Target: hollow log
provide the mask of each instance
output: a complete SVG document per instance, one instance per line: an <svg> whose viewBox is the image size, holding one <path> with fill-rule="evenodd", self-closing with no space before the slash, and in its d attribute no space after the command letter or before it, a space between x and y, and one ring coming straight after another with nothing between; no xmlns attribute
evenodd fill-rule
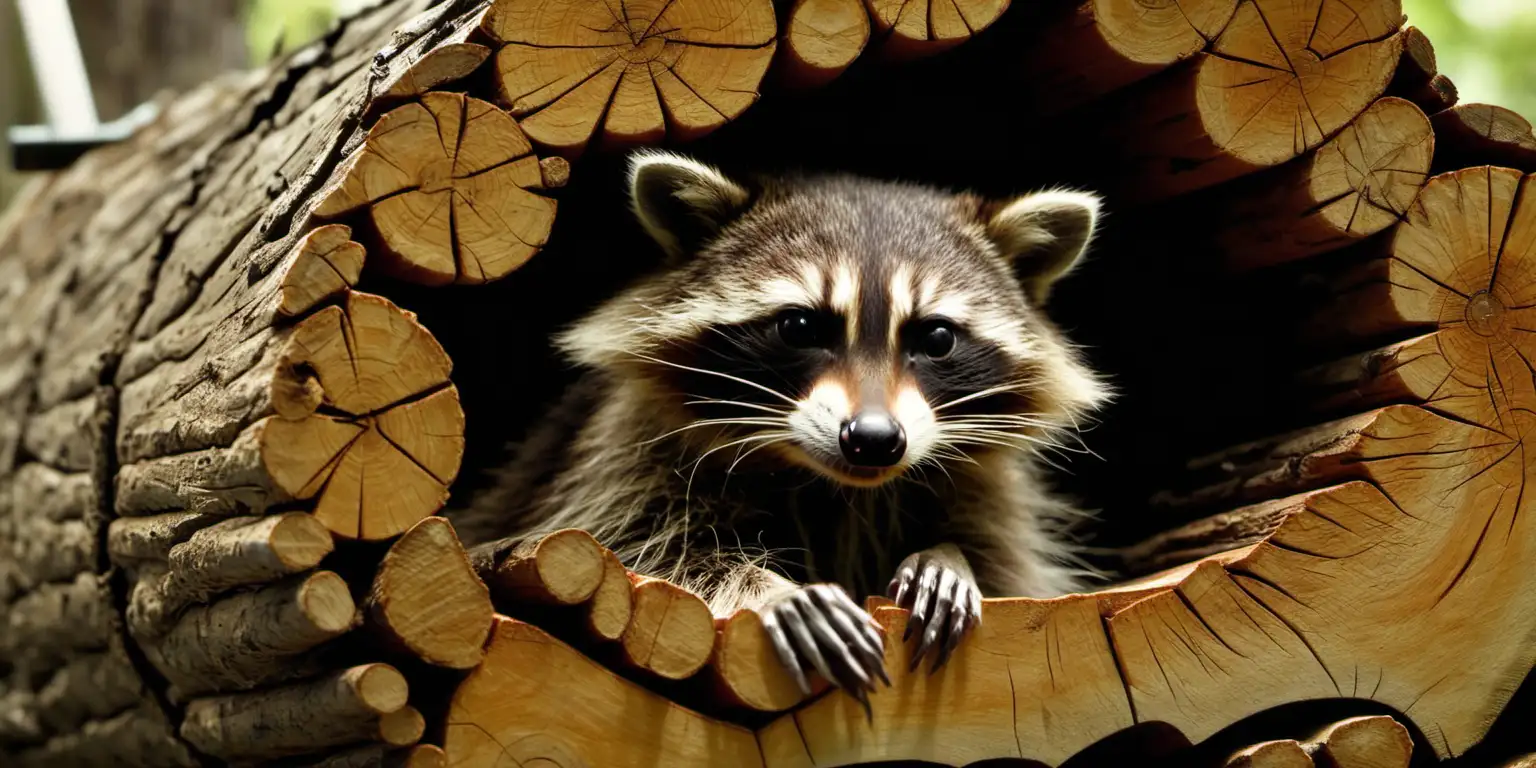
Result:
<svg viewBox="0 0 1536 768"><path fill-rule="evenodd" d="M1299 3L1253 0L1239 4L1232 18L1207 52L1197 55L1190 64L1156 78L1120 102L1102 118L1106 143L1120 149L1127 165L1116 167L1118 189L1137 200L1158 199L1199 189L1292 159L1314 148L1357 117L1385 91L1401 53L1401 8L1396 0L1353 0Z"/></svg>
<svg viewBox="0 0 1536 768"><path fill-rule="evenodd" d="M637 5L620 14L610 5L575 0L542 0L532 3L494 3L481 29L498 44L493 71L499 98L536 145L567 156L579 155L593 139L606 148L657 142L666 137L684 141L707 134L740 115L754 100L776 46L776 24L771 0L741 0L730 15L721 18L708 0L679 0L669 3Z"/></svg>
<svg viewBox="0 0 1536 768"><path fill-rule="evenodd" d="M200 751L227 761L255 761L318 751L323 748L379 739L386 730L399 735L401 724L388 716L405 710L409 689L403 676L389 665L375 664L357 667L310 682L261 692L193 699L187 706L179 734ZM414 722L409 713L403 719Z"/></svg>
<svg viewBox="0 0 1536 768"><path fill-rule="evenodd" d="M1216 190L1210 212L1212 237L1235 269L1246 270L1294 261L1343 247L1395 225L1406 213L1428 177L1436 141L1429 119L1409 101L1389 97L1376 102L1335 136L1311 154L1281 168L1244 180L1242 190Z"/></svg>
<svg viewBox="0 0 1536 768"><path fill-rule="evenodd" d="M1227 205L1221 248L1260 267L1300 261L1393 228L1374 249L1317 260L1320 274L1362 258L1334 287L1340 300L1312 316L1296 368L1336 356L1284 386L1308 421L1171 473L1159 502L1206 518L1125 553L1144 577L1108 590L1050 600L988 599L983 623L939 675L902 674L911 646L888 645L895 685L872 698L872 717L836 690L800 702L749 612L714 621L700 599L662 581L636 579L585 533L488 554L490 593L531 620L580 618L577 651L528 624L500 617L483 652L485 599L438 512L465 458L465 419L447 350L485 341L436 340L419 319L459 298L379 279L391 275L434 285L495 280L590 221L565 221L601 188L562 191L561 227L546 191L565 186L582 151L697 138L747 113L770 66L799 86L832 80L867 47L897 59L938 51L980 33L1003 12L1004 2L786 2L777 21L770 0L638 2L391 0L339 25L320 43L261 72L233 75L177 101L146 131L40 183L0 227L0 555L0 762L184 764L199 759L333 765L545 760L564 765L830 765L896 759L955 765L1002 757L1060 764L1133 726L1158 722L1197 743L1260 711L1309 699L1365 699L1403 712L1441 758L1475 745L1533 663L1531 598L1523 439L1535 403L1523 315L1532 305L1522 135L1500 113L1461 107L1435 116L1433 167L1457 172L1422 184L1423 116L1383 92L1431 106L1444 78L1393 0L1073 1L1013 61L1039 62L1041 102L1077 107L1063 124L1128 155L1118 200L1149 201L1250 177L1172 210L1176 227L1208 229ZM1402 725L1369 720L1338 723L1319 737L1252 747L1247 758L1296 747L1310 764L1398 757ZM380 634L419 659L468 670L446 718L393 667L365 666ZM869 606L891 637L905 629L906 613L876 599ZM544 257L508 284L544 292ZM598 177L613 159L585 158L575 178ZM446 727L444 749L400 749ZM451 611L433 597L451 588L475 607ZM732 160L732 133L721 131L706 150ZM369 637L348 637L365 594ZM709 717L684 708L710 685ZM1262 227L1244 237L1233 223L1246 216ZM1497 159L1515 169L1455 168Z"/></svg>
<svg viewBox="0 0 1536 768"><path fill-rule="evenodd" d="M1193 2L1165 3L1152 0L1086 0L1044 25L1016 59L1021 82L1031 104L1048 114L1059 113L1091 101L1159 73L1206 50L1231 21L1239 3L1235 0L1197 0Z"/></svg>
<svg viewBox="0 0 1536 768"><path fill-rule="evenodd" d="M364 608L373 627L384 635L390 644L435 665L458 669L474 668L483 658L482 648L490 630L493 610L487 588L476 576L450 522L432 516L416 524L390 548L378 568Z"/></svg>

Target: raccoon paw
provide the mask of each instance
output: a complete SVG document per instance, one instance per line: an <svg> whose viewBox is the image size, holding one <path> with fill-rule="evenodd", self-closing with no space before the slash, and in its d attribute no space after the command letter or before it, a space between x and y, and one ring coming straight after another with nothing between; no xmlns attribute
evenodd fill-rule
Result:
<svg viewBox="0 0 1536 768"><path fill-rule="evenodd" d="M929 673L936 671L946 663L954 649L969 631L981 623L981 594L968 570L953 564L929 551L922 551L909 556L900 565L888 588L888 594L900 608L908 609L911 613L902 639L904 643L917 631L920 640L912 655L909 670L914 670L931 649L937 652Z"/></svg>
<svg viewBox="0 0 1536 768"><path fill-rule="evenodd" d="M841 587L829 584L805 585L762 610L763 624L783 664L804 694L812 692L804 670L812 668L857 699L870 715L868 693L874 689L876 676L890 686L890 680L884 668L884 639L872 617L851 600Z"/></svg>

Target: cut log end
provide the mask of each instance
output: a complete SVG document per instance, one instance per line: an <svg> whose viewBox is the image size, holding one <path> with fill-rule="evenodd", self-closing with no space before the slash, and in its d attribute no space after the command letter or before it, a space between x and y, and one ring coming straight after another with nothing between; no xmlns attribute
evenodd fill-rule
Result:
<svg viewBox="0 0 1536 768"><path fill-rule="evenodd" d="M505 547L493 544L486 563L492 570L482 573L498 598L512 602L551 605L576 605L584 602L593 596L602 582L607 567L606 550L586 531L567 529L550 534L535 543L519 545L497 562L495 551L504 551Z"/></svg>
<svg viewBox="0 0 1536 768"><path fill-rule="evenodd" d="M345 225L333 224L319 227L304 237L296 248L297 253L290 259L288 269L281 283L279 313L291 317L303 315L329 298L339 295L357 283L364 264L365 254L362 246L350 240L352 230Z"/></svg>
<svg viewBox="0 0 1536 768"><path fill-rule="evenodd" d="M701 669L710 657L715 641L714 620L702 599L666 581L641 578L635 586L633 614L629 626L620 638L624 658L627 663L667 679L678 680L690 677Z"/></svg>
<svg viewBox="0 0 1536 768"><path fill-rule="evenodd" d="M378 728L378 740L387 745L397 747L406 747L414 744L422 738L426 724L423 715L413 707L405 706L395 711L380 716Z"/></svg>
<svg viewBox="0 0 1536 768"><path fill-rule="evenodd" d="M1397 3L1365 0L1332 3L1320 11L1289 5L1262 8L1253 2L1239 6L1232 20L1201 65L1197 80L1199 112L1213 142L1239 160L1260 166L1275 165L1314 147L1350 121L1385 90L1400 57L1402 40L1391 34L1403 20Z"/></svg>
<svg viewBox="0 0 1536 768"><path fill-rule="evenodd" d="M1436 141L1428 118L1410 101L1389 97L1378 101L1305 160L1252 180L1249 195L1226 195L1215 208L1220 211L1214 237L1233 269L1248 270L1295 261L1346 246L1383 230L1403 219L1428 177Z"/></svg>
<svg viewBox="0 0 1536 768"><path fill-rule="evenodd" d="M771 645L761 619L756 612L744 609L721 621L711 666L717 685L726 701L734 705L761 711L782 711L798 704L805 698L784 668L777 653Z"/></svg>
<svg viewBox="0 0 1536 768"><path fill-rule="evenodd" d="M627 570L613 553L605 550L603 575L588 604L588 629L598 639L606 641L616 641L621 638L631 619L634 599L632 582Z"/></svg>
<svg viewBox="0 0 1536 768"><path fill-rule="evenodd" d="M465 78L475 71L490 57L491 51L485 46L474 43L461 42L447 44L433 50L413 65L382 95L386 98L403 99L418 97L445 84Z"/></svg>
<svg viewBox="0 0 1536 768"><path fill-rule="evenodd" d="M294 330L284 354L282 372L273 380L272 397L279 415L263 421L259 441L263 463L275 484L293 499L315 499L314 517L338 537L374 540L391 538L442 507L463 455L464 417L456 388L446 381L452 364L441 347L411 314L378 297L351 292L342 305L325 308L304 320Z"/></svg>
<svg viewBox="0 0 1536 768"><path fill-rule="evenodd" d="M1407 728L1388 715L1351 718L1328 726L1312 738L1309 745L1318 764L1343 768L1407 768L1412 760L1413 740Z"/></svg>
<svg viewBox="0 0 1536 768"><path fill-rule="evenodd" d="M881 55L895 58L910 58L941 52L964 42L993 24L1009 6L1009 0L866 0L877 37L882 38Z"/></svg>
<svg viewBox="0 0 1536 768"><path fill-rule="evenodd" d="M405 678L394 668L384 664L369 664L345 670L313 681L247 693L196 699L188 703L180 730L182 737L206 754L232 762L256 761L316 752L358 742L379 740L387 732L395 738L404 738L413 730L420 713L389 717L406 707L409 691Z"/></svg>
<svg viewBox="0 0 1536 768"><path fill-rule="evenodd" d="M1260 743L1241 750L1228 759L1224 764L1225 768L1314 768L1314 762L1301 745L1293 740L1278 740Z"/></svg>
<svg viewBox="0 0 1536 768"><path fill-rule="evenodd" d="M474 573L450 523L442 518L430 517L419 522L389 549L375 576L369 603L369 614L377 628L386 633L390 642L434 665L458 669L472 668L483 658L483 646L491 626L493 611L487 590Z"/></svg>
<svg viewBox="0 0 1536 768"><path fill-rule="evenodd" d="M1319 6L1240 4L1216 41L1187 68L1168 73L1120 104L1104 126L1105 139L1116 143L1135 169L1114 182L1124 194L1145 202L1197 190L1293 159L1313 149L1347 125L1384 93L1401 54L1401 13L1397 0L1343 0Z"/></svg>
<svg viewBox="0 0 1536 768"><path fill-rule="evenodd" d="M533 192L545 187L539 161L523 130L511 116L487 102L460 94L432 92L381 117L350 161L340 181L315 211L317 216L331 218L365 209L379 244L377 263L394 276L428 285L479 284L500 279L521 266L546 244L555 216L556 202Z"/></svg>
<svg viewBox="0 0 1536 768"><path fill-rule="evenodd" d="M771 0L743 0L734 12L723 16L710 0L676 0L672 2L629 7L621 17L604 3L562 2L532 4L498 3L487 16L482 30L505 45L497 52L493 68L500 96L535 143L571 157L580 153L594 140L608 148L657 143L665 137L686 140L709 133L735 118L753 103L775 49L776 25Z"/></svg>
<svg viewBox="0 0 1536 768"><path fill-rule="evenodd" d="M862 0L797 0L791 10L784 30L780 53L782 61L779 65L784 80L792 86L801 87L820 86L834 79L849 67L863 51L870 38L870 19Z"/></svg>

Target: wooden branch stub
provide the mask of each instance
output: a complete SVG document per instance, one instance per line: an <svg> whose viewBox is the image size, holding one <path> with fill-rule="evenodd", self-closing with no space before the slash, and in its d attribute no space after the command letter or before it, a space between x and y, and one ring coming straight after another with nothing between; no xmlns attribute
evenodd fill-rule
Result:
<svg viewBox="0 0 1536 768"><path fill-rule="evenodd" d="M493 612L488 589L476 576L450 522L440 517L428 517L415 525L391 547L378 568L367 603L367 613L374 630L384 633L390 644L402 648L429 663L450 668L470 669L483 659L483 646L490 631Z"/></svg>
<svg viewBox="0 0 1536 768"><path fill-rule="evenodd" d="M1150 574L1261 541L1275 531L1291 516L1304 508L1297 500L1287 499L1262 503L1210 516L1159 534L1119 552L1122 573L1131 576Z"/></svg>
<svg viewBox="0 0 1536 768"><path fill-rule="evenodd" d="M542 182L545 189L557 189L566 186L569 181L571 167L569 161L559 156L552 156L540 159L539 163Z"/></svg>
<svg viewBox="0 0 1536 768"><path fill-rule="evenodd" d="M771 0L739 0L728 14L708 0L689 0L632 6L621 17L609 6L584 0L539 0L521 3L496 3L481 27L489 37L503 43L494 60L495 80L501 102L517 116L528 136L539 145L571 157L581 152L592 140L607 148L658 143L665 137L684 141L707 134L738 116L757 99L758 88L775 50L776 24Z"/></svg>
<svg viewBox="0 0 1536 768"><path fill-rule="evenodd" d="M404 99L420 96L445 84L465 78L473 72L490 57L491 50L485 46L467 42L457 42L446 44L432 50L414 64L381 95L385 98Z"/></svg>
<svg viewBox="0 0 1536 768"><path fill-rule="evenodd" d="M629 625L621 637L620 648L625 662L667 679L678 680L689 677L700 670L710 658L715 640L714 621L708 607L702 599L664 580L638 577L635 583L633 611Z"/></svg>
<svg viewBox="0 0 1536 768"><path fill-rule="evenodd" d="M366 254L362 246L350 240L352 230L345 225L331 224L316 228L301 240L281 282L279 313L289 317L301 316L328 299L341 294L355 285L360 278Z"/></svg>
<svg viewBox="0 0 1536 768"><path fill-rule="evenodd" d="M188 703L180 731L181 736L199 750L220 759L232 761L254 761L313 752L331 747L379 739L381 718L405 709L409 690L404 676L386 664L372 664L352 668L311 682L248 693L196 699Z"/></svg>
<svg viewBox="0 0 1536 768"><path fill-rule="evenodd" d="M591 535L582 530L568 529L552 533L536 542L517 542L506 540L476 547L470 556L475 569L490 587L494 598L511 602L550 605L575 605L587 601L596 592L604 577L606 565L605 550Z"/></svg>
<svg viewBox="0 0 1536 768"><path fill-rule="evenodd" d="M728 618L717 620L718 634L710 665L717 689L724 700L731 705L772 712L786 710L800 703L805 698L783 667L779 657L770 642L761 620L755 611L742 608ZM826 682L815 675L816 693L826 688Z"/></svg>
<svg viewBox="0 0 1536 768"><path fill-rule="evenodd" d="M190 609L161 638L152 633L155 628L145 626L134 609L142 600L139 591L153 588L154 582L141 581L135 588L129 615L130 626L151 660L182 695L194 696L216 691L242 690L302 674L310 668L302 662L317 646L347 632L357 624L356 607L345 582L333 572L321 571L251 592L238 593L207 606Z"/></svg>
<svg viewBox="0 0 1536 768"><path fill-rule="evenodd" d="M664 765L758 766L763 762L751 730L714 721L675 705L622 678L531 625L498 616L484 662L456 689L449 711L443 745L450 765L492 765L503 759L521 765L604 766L608 768L647 768Z"/></svg>
<svg viewBox="0 0 1536 768"><path fill-rule="evenodd" d="M1187 0L1177 3L1155 3L1144 0L1084 0L1068 13L1062 13L1039 29L1037 35L1016 54L1017 70L1024 75L1019 79L1029 102L1044 113L1058 113L1089 102L1158 73L1205 50L1231 20L1238 4L1237 0Z"/></svg>
<svg viewBox="0 0 1536 768"><path fill-rule="evenodd" d="M846 70L862 53L870 38L871 30L870 19L863 0L795 0L783 29L778 67L780 78L794 87L814 87L826 84Z"/></svg>
<svg viewBox="0 0 1536 768"><path fill-rule="evenodd" d="M878 0L865 0L877 34L881 40L881 54L888 57L909 58L941 52L964 42L993 24L1009 6L1009 0Z"/></svg>
<svg viewBox="0 0 1536 768"><path fill-rule="evenodd" d="M1292 159L1320 145L1382 95L1400 58L1402 13L1398 0L1352 0L1306 5L1270 0L1241 2L1229 23L1207 53L1198 55L1192 66L1173 70L1115 107L1104 119L1106 140L1123 152L1131 167L1119 169L1118 182L1136 200L1152 200L1193 191Z"/></svg>
<svg viewBox="0 0 1536 768"><path fill-rule="evenodd" d="M554 221L556 202L534 192L544 187L539 162L516 120L490 103L460 94L429 92L417 103L406 104L385 114L370 131L362 147L349 159L341 178L314 212L319 217L332 218L365 208L380 245L372 262L394 276L427 285L479 284L500 279L521 266L545 245Z"/></svg>
<svg viewBox="0 0 1536 768"><path fill-rule="evenodd" d="M1434 115L1432 121L1437 139L1434 167L1436 173L1483 165L1503 166L1529 173L1536 172L1536 136L1529 121L1514 111L1494 105L1471 103L1460 105Z"/></svg>
<svg viewBox="0 0 1536 768"><path fill-rule="evenodd" d="M463 455L464 418L456 388L446 381L452 365L442 348L411 314L379 297L352 292L340 306L327 307L305 319L294 330L285 349L279 375L274 380L271 397L279 415L264 420L259 437L262 460L274 484L292 499L316 499L313 516L339 537L378 540L393 537L442 507ZM287 393L316 390L291 384L312 378L318 382L319 403L312 397L284 401ZM316 410L321 402L333 410Z"/></svg>
<svg viewBox="0 0 1536 768"><path fill-rule="evenodd" d="M1234 269L1247 270L1298 260L1349 245L1399 222L1427 180L1436 140L1428 118L1409 101L1388 97L1376 102L1338 134L1305 158L1269 173L1244 180L1242 194L1221 190L1211 193L1215 204L1206 208L1212 217L1213 238Z"/></svg>

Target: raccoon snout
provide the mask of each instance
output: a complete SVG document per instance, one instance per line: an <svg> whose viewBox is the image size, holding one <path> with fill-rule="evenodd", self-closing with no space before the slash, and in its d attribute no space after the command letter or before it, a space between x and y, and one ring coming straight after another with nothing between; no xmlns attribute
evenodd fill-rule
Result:
<svg viewBox="0 0 1536 768"><path fill-rule="evenodd" d="M860 413L842 426L839 436L839 444L844 458L856 467L891 467L902 460L906 447L906 435L901 425L887 413L875 411Z"/></svg>

